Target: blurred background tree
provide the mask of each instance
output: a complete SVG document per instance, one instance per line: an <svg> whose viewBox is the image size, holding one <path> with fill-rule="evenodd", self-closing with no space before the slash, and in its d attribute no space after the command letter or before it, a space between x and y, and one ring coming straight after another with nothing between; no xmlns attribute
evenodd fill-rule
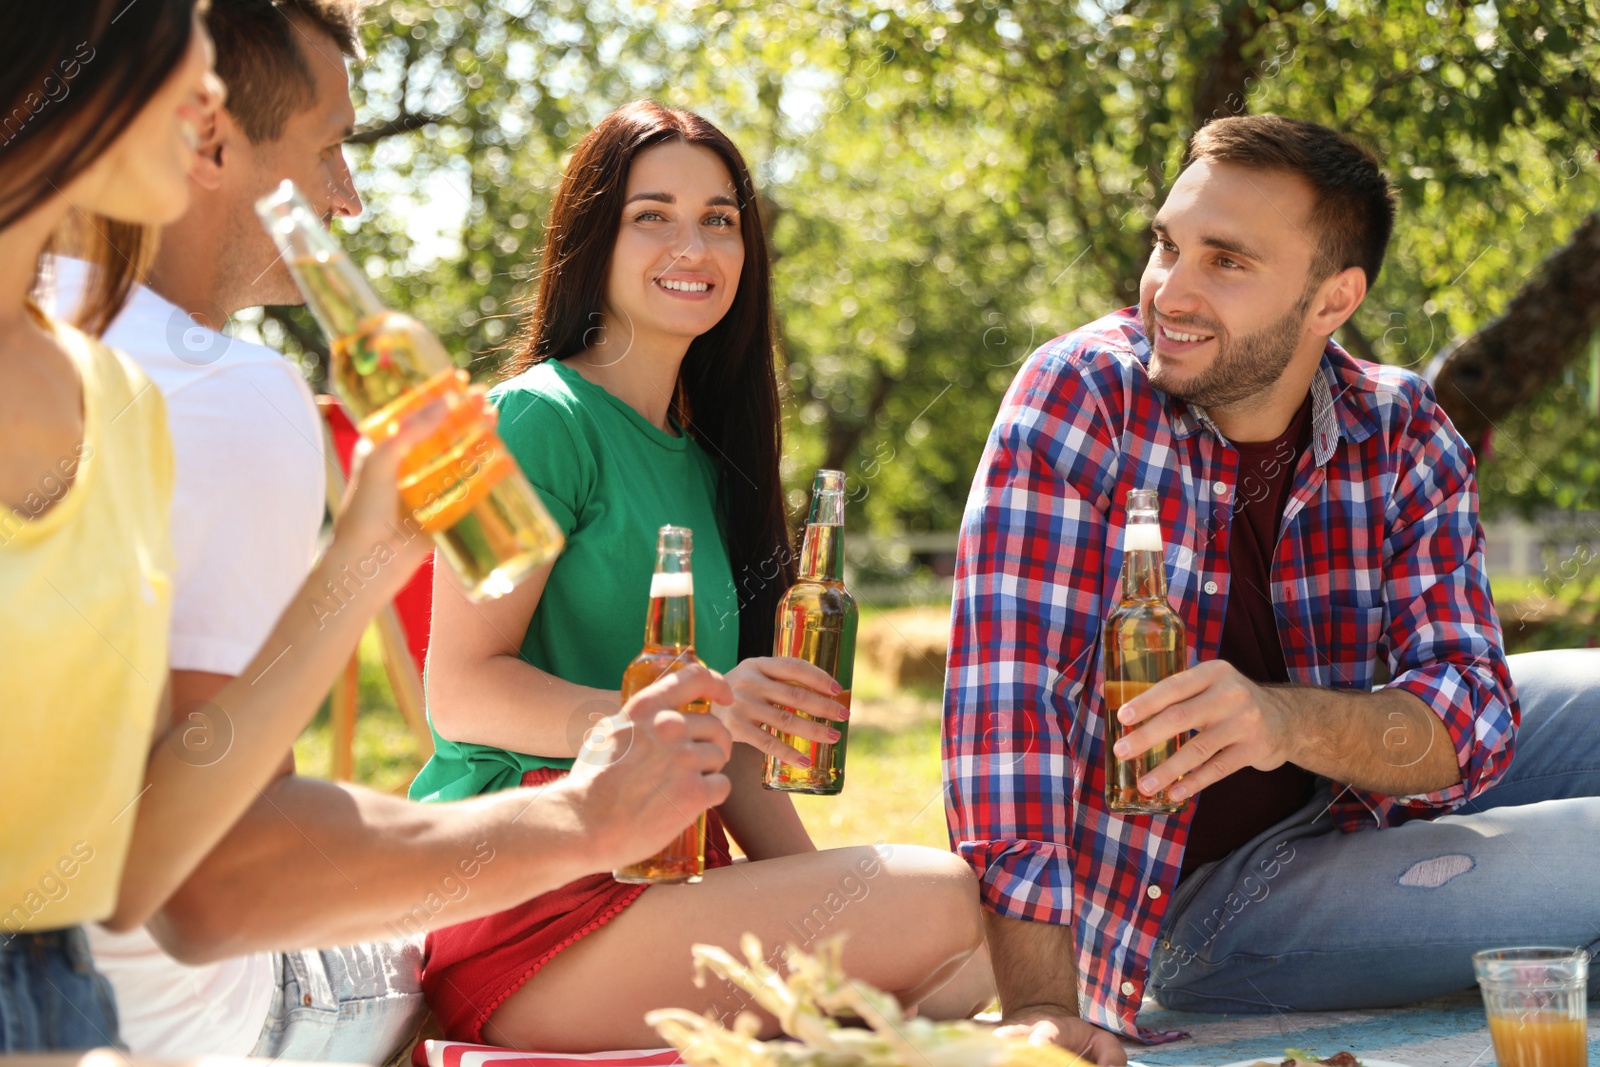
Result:
<svg viewBox="0 0 1600 1067"><path fill-rule="evenodd" d="M787 398L785 475L797 513L815 466L844 468L852 487L852 528L878 537L955 530L991 421L1018 366L1038 344L1131 302L1149 246L1148 223L1177 174L1188 136L1211 116L1276 111L1343 128L1378 152L1403 201L1386 269L1340 341L1360 356L1438 374L1444 405L1478 449L1485 514L1516 512L1560 534L1538 578L1509 587L1501 605L1508 639L1521 647L1561 647L1594 641L1600 614L1600 361L1588 344L1600 315L1600 220L1595 219L1600 0L1311 0L1061 0L894 2L883 0L383 0L372 8L367 62L354 68L360 131L349 154L367 210L342 236L390 301L427 321L480 380L497 374L535 272L548 205L570 146L614 106L643 95L703 112L740 144L756 175L773 247ZM884 613L867 604L853 734L851 799L801 809L822 844L894 838L943 845L936 738L945 621L942 607ZM418 763L399 715L363 715L358 776L403 789ZM318 386L326 359L315 327L302 312L273 308L259 324L268 341L297 354ZM326 725L301 738L301 764L326 763ZM370 653L363 668L364 703L378 700L382 670ZM895 560L858 560L858 572L891 571Z"/></svg>
<svg viewBox="0 0 1600 1067"><path fill-rule="evenodd" d="M735 0L719 3L546 0L389 0L373 8L368 62L355 70L360 131L351 155L368 211L345 238L390 299L430 322L477 377L493 377L514 331L564 153L607 110L638 95L703 112L738 141L756 172L775 252L780 321L789 394L786 475L796 504L816 465L846 469L864 522L876 533L954 529L994 411L1017 366L1037 344L1134 300L1152 216L1177 173L1188 135L1211 116L1275 110L1346 130L1378 152L1403 201L1384 274L1340 340L1360 356L1439 373L1447 408L1479 446L1486 512L1600 509L1600 421L1587 344L1600 312L1600 223L1582 227L1595 202L1600 13L1595 3L1239 0L1013 3ZM262 328L270 340L304 352L309 375L321 375L317 336L301 313L272 311Z"/></svg>

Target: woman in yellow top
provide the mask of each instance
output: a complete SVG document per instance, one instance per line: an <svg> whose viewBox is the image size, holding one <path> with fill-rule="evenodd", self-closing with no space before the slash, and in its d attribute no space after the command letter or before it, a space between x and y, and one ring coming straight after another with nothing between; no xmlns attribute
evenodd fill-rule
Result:
<svg viewBox="0 0 1600 1067"><path fill-rule="evenodd" d="M227 753L191 759L194 722L169 730L165 693L170 572L168 533L171 457L161 397L133 364L92 337L115 315L149 243L145 229L172 221L186 210L193 145L221 101L208 39L193 0L59 0L0 7L0 685L6 765L0 773L0 1053L114 1044L117 1027L108 987L93 971L79 925L96 920L121 930L143 923L185 878L257 795L354 649L367 619L396 592L431 546L423 536L396 543L398 458L447 414L442 403L421 413L391 442L366 454L328 550L249 669L216 697L209 719ZM99 266L76 327L46 319L30 298L43 249L67 224L99 249ZM341 568L387 561L345 610L319 620L312 593Z"/></svg>

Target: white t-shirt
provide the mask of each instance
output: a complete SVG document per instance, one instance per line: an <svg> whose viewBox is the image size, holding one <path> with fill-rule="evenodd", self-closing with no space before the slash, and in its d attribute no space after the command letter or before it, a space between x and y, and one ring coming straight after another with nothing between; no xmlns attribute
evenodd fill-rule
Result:
<svg viewBox="0 0 1600 1067"><path fill-rule="evenodd" d="M323 435L313 397L297 368L277 352L196 325L180 307L137 285L127 306L104 336L107 344L128 354L153 381L166 401L175 459L172 533L176 563L170 653L172 668L240 675L254 656L314 563L323 514L325 486ZM210 1054L245 1056L256 1047L276 989L272 955L265 952L195 967L182 964L164 952L144 928L120 936L90 924L88 934L95 961L115 989L122 1038L136 1055L178 1059ZM78 260L57 259L54 266L58 309L75 308L86 269Z"/></svg>

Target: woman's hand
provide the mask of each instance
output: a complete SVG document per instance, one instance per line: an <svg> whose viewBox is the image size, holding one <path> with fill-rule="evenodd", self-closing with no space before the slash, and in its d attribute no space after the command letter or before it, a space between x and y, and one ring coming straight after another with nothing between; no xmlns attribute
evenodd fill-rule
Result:
<svg viewBox="0 0 1600 1067"><path fill-rule="evenodd" d="M723 720L735 741L741 741L783 762L799 766L810 766L810 760L796 749L780 741L774 732L795 735L815 742L830 743L839 740L839 732L819 719L843 722L849 718L848 708L832 699L843 690L825 671L803 660L791 657L759 657L743 660L725 676L735 695L734 704L728 707L713 705L713 713Z"/></svg>
<svg viewBox="0 0 1600 1067"><path fill-rule="evenodd" d="M352 568L366 581L378 580L387 588L397 591L433 549L433 542L402 502L398 487L401 465L413 448L425 442L449 418L461 419L463 406L476 409L475 416L493 425L497 412L487 405L483 388L475 387L465 391L448 393L430 402L389 429L380 444L363 436L357 443L352 459L350 482L334 525L334 537L329 552L350 557Z"/></svg>

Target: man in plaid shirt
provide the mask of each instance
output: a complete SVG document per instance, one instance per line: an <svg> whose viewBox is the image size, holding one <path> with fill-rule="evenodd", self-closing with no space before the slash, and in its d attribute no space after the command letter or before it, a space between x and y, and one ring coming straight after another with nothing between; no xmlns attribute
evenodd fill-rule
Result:
<svg viewBox="0 0 1600 1067"><path fill-rule="evenodd" d="M962 530L945 701L944 764L952 842L978 873L1004 1019L1109 1065L1126 1062L1117 1034L1155 1042L1181 1035L1141 1028L1135 1020L1147 990L1165 1007L1217 1011L1310 1010L1400 1003L1472 985L1471 950L1516 942L1584 944L1600 938L1594 849L1573 856L1573 834L1600 830L1600 744L1582 732L1578 709L1600 710L1600 652L1516 657L1521 709L1484 569L1472 454L1416 374L1357 361L1328 339L1358 307L1380 269L1396 207L1374 157L1333 130L1274 116L1242 116L1206 125L1157 218L1139 303L1046 344L1029 358L1005 397L971 490ZM1107 809L1101 622L1118 603L1126 495L1134 488L1158 491L1171 603L1188 628L1189 668L1123 705L1118 755L1134 755L1178 735L1189 740L1139 786L1194 801L1179 815L1118 816Z"/></svg>

